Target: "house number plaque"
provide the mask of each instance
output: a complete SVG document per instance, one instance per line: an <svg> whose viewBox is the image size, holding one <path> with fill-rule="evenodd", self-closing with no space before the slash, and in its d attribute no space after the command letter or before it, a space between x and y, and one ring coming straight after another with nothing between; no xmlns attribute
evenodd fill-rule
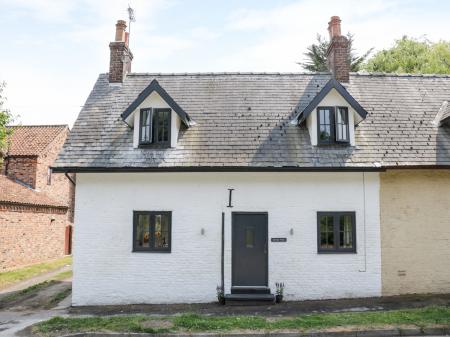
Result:
<svg viewBox="0 0 450 337"><path fill-rule="evenodd" d="M271 242L287 242L287 238L271 238Z"/></svg>

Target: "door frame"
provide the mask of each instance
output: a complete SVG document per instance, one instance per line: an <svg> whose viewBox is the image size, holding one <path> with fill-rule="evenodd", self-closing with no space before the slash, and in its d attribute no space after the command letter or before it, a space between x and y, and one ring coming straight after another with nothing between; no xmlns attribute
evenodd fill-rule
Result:
<svg viewBox="0 0 450 337"><path fill-rule="evenodd" d="M269 244L268 237L269 239L268 226L268 212L255 212L237 211L235 212L231 212L231 287L241 287L241 286L234 284L235 275L234 260L236 257L236 253L233 245L234 243L234 229L235 215L265 215L266 241L266 246L267 252L265 255L265 267L266 271L265 276L265 286L268 287L269 282L268 278L269 272L269 265L268 261L269 253ZM250 285L246 287L251 287Z"/></svg>

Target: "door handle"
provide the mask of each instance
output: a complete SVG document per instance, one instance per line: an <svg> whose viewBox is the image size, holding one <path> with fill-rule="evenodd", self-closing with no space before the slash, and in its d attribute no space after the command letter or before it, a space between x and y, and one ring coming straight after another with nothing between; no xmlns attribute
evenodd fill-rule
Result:
<svg viewBox="0 0 450 337"><path fill-rule="evenodd" d="M267 254L267 240L264 245L264 254Z"/></svg>

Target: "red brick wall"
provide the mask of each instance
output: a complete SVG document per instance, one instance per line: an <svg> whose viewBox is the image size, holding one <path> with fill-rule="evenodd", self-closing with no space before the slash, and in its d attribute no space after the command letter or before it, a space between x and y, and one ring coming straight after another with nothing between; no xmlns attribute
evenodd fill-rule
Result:
<svg viewBox="0 0 450 337"><path fill-rule="evenodd" d="M3 170L6 171L6 175L14 179L17 179L34 188L36 187L36 175L38 160L37 156L22 157L19 156L15 157L8 157L5 161L3 165L4 166Z"/></svg>
<svg viewBox="0 0 450 337"><path fill-rule="evenodd" d="M21 266L28 265L64 256L65 232L65 228L67 224L67 212L53 209L33 207L9 206L0 205L0 271L15 268Z"/></svg>
<svg viewBox="0 0 450 337"><path fill-rule="evenodd" d="M45 153L38 157L36 177L36 189L44 192L53 199L61 202L64 204L69 206L68 217L69 222L73 223L73 215L75 194L74 196L75 187L63 173L51 173L51 184L47 185L48 168L51 167L56 159L59 152L63 145L68 134L68 130L60 134L58 138L54 140ZM75 175L71 174L72 179L75 180Z"/></svg>

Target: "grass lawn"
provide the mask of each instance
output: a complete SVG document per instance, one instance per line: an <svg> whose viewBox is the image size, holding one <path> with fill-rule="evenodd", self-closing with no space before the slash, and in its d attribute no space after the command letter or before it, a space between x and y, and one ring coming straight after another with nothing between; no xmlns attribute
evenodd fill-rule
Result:
<svg viewBox="0 0 450 337"><path fill-rule="evenodd" d="M50 271L64 266L72 263L72 257L68 256L60 259L23 268L11 271L5 272L0 273L0 289L6 288L11 285L33 277Z"/></svg>
<svg viewBox="0 0 450 337"><path fill-rule="evenodd" d="M264 330L268 331L281 330L307 331L313 329L323 329L339 327L358 327L371 328L387 326L393 327L408 326L417 326L423 328L429 326L443 325L450 326L450 307L433 307L417 309L386 311L315 314L292 317L269 319L259 316L205 316L193 314L187 314L171 317L153 317L141 315L128 315L101 317L91 317L69 318L56 317L44 322L39 323L32 328L34 332L44 336L49 336L63 333L86 332L143 332L152 333L175 332L209 332L214 331L219 332L235 330Z"/></svg>

